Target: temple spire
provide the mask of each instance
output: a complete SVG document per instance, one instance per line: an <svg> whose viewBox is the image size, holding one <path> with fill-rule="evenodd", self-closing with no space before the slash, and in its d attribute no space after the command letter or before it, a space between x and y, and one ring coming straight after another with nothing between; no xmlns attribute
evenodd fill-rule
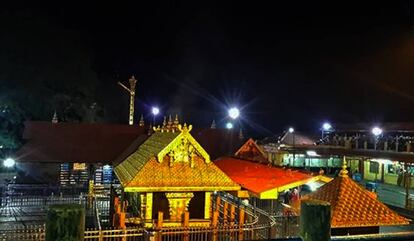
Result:
<svg viewBox="0 0 414 241"><path fill-rule="evenodd" d="M139 121L139 126L141 126L141 127L145 125L144 119L142 113Z"/></svg>
<svg viewBox="0 0 414 241"><path fill-rule="evenodd" d="M238 136L240 140L244 139L244 137L242 129L240 128L239 132L239 136Z"/></svg>
<svg viewBox="0 0 414 241"><path fill-rule="evenodd" d="M167 124L166 117L165 115L164 117L164 121L163 119L162 127L165 128Z"/></svg>
<svg viewBox="0 0 414 241"><path fill-rule="evenodd" d="M169 116L168 122L168 126L171 127L173 123L171 113Z"/></svg>
<svg viewBox="0 0 414 241"><path fill-rule="evenodd" d="M173 122L175 127L177 127L179 124L178 114L176 114L175 117L174 122Z"/></svg>
<svg viewBox="0 0 414 241"><path fill-rule="evenodd" d="M58 123L58 118L56 110L55 109L52 119L52 123Z"/></svg>
<svg viewBox="0 0 414 241"><path fill-rule="evenodd" d="M211 129L216 129L216 124L214 118L211 124Z"/></svg>
<svg viewBox="0 0 414 241"><path fill-rule="evenodd" d="M346 156L343 157L343 162L342 169L339 174L340 177L348 177L347 165L346 160Z"/></svg>

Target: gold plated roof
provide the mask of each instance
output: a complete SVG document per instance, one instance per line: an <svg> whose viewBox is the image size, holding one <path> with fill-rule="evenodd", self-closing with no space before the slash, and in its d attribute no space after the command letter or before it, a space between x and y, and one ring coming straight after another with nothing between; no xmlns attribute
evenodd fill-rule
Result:
<svg viewBox="0 0 414 241"><path fill-rule="evenodd" d="M171 166L167 159L170 157L165 157L164 161L160 163L154 158L148 161L132 181L125 186L125 191L219 191L224 190L228 191L235 190L240 190L240 187L235 183L212 162L206 163L201 157L196 157L194 161L194 167L192 167L187 163L184 162L176 163Z"/></svg>
<svg viewBox="0 0 414 241"><path fill-rule="evenodd" d="M118 165L115 168L115 173L123 186L125 191L191 191L238 190L241 188L236 184L223 172L211 162L208 154L197 142L190 134L191 126L188 127L179 125L178 129L180 132L161 131L157 130L133 153Z"/></svg>
<svg viewBox="0 0 414 241"><path fill-rule="evenodd" d="M397 214L375 198L366 190L347 176L346 172L342 170L339 176L316 191L305 196L301 200L310 199L326 201L331 204L332 212L332 220L331 225L333 228L340 227L360 227L379 226L402 225L409 224L409 220Z"/></svg>

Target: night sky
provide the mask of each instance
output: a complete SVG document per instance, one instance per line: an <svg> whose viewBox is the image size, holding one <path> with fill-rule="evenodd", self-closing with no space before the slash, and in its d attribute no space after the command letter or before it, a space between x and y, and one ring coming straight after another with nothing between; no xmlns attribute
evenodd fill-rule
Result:
<svg viewBox="0 0 414 241"><path fill-rule="evenodd" d="M24 11L35 18L44 20L55 28L67 30L76 34L82 47L92 57L91 67L96 73L99 82L97 101L107 109L107 121L128 123L128 95L116 84L119 79L125 83L133 73L138 80L137 89L137 112L146 114L150 118L150 105L159 105L164 113L179 113L186 121L199 126L209 126L213 118L223 127L227 107L234 105L242 108L241 126L251 134L265 136L280 132L290 124L304 131L317 130L323 121L340 122L357 122L414 121L414 3L408 0L379 3L372 1L330 1L325 3L293 1L283 4L278 1L268 4L251 1L246 3L222 1L216 4L187 2L161 1L150 4L123 4L118 1L111 4L75 5L11 7L1 13Z"/></svg>

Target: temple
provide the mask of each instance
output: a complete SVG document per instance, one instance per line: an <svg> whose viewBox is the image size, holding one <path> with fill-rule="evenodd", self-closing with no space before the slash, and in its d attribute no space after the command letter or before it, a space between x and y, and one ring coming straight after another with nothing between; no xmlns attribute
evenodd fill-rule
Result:
<svg viewBox="0 0 414 241"><path fill-rule="evenodd" d="M139 198L139 202L129 205L138 205L139 215L139 221L144 222L147 227L151 227L156 219L164 219L164 226L181 226L185 215L189 215L189 225L210 225L211 199L211 193L217 191L238 191L241 187L235 183L212 162L209 155L193 137L190 133L192 126L180 125L154 128L154 133L137 147L131 147L135 150L114 168L116 174L122 185L123 191Z"/></svg>
<svg viewBox="0 0 414 241"><path fill-rule="evenodd" d="M332 235L349 235L356 234L379 233L379 226L405 225L409 224L409 220L399 215L390 209L385 205L376 199L375 193L369 192L348 177L347 167L344 160L343 168L337 178L326 184L316 191L303 197L302 200L310 199L326 201L331 204L331 219Z"/></svg>

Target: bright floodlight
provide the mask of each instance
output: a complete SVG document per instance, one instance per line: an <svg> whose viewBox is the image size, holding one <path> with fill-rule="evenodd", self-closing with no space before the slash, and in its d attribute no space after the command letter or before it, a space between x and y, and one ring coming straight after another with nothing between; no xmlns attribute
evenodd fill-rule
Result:
<svg viewBox="0 0 414 241"><path fill-rule="evenodd" d="M294 128L292 127L291 126L288 130L289 133L293 133L294 132Z"/></svg>
<svg viewBox="0 0 414 241"><path fill-rule="evenodd" d="M152 113L154 116L159 114L160 111L158 107L152 107Z"/></svg>
<svg viewBox="0 0 414 241"><path fill-rule="evenodd" d="M320 156L315 152L317 151L310 150L306 151L306 153L307 155L312 157L316 156Z"/></svg>
<svg viewBox="0 0 414 241"><path fill-rule="evenodd" d="M332 129L332 125L330 123L326 122L322 125L322 127L324 131L328 131Z"/></svg>
<svg viewBox="0 0 414 241"><path fill-rule="evenodd" d="M15 164L15 160L11 158L8 158L3 161L3 165L8 168L10 168L14 166Z"/></svg>
<svg viewBox="0 0 414 241"><path fill-rule="evenodd" d="M377 127L373 127L372 129L372 133L376 136L378 136L382 134L383 130L381 128Z"/></svg>
<svg viewBox="0 0 414 241"><path fill-rule="evenodd" d="M230 117L230 118L235 119L239 117L240 113L239 109L235 107L233 107L229 109L228 113Z"/></svg>
<svg viewBox="0 0 414 241"><path fill-rule="evenodd" d="M226 128L228 129L232 129L233 128L233 124L231 122L227 122L229 123L226 123Z"/></svg>

